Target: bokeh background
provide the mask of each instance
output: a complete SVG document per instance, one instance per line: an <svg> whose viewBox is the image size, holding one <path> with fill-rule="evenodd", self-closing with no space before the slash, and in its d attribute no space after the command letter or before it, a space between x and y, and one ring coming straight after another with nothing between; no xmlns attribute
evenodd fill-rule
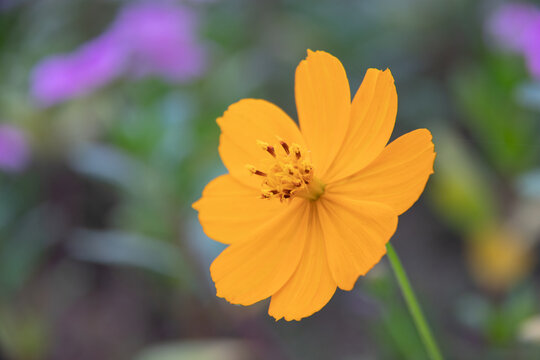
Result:
<svg viewBox="0 0 540 360"><path fill-rule="evenodd" d="M421 200L403 216L392 240L400 254L441 347L448 359L540 359L540 273L539 268L540 204L540 2L512 3L498 1L436 0L323 1L319 0L202 0L137 2L116 0L0 0L0 360L55 359L151 360L192 359L423 359L427 358L385 259L349 292L339 291L323 310L300 322L275 321L267 315L267 301L250 307L236 307L217 297L207 268L223 246L205 237L191 206L209 180L225 171L217 152L219 130L214 120L232 103L246 97L264 98L279 105L294 118L294 71L307 49L326 50L344 62L354 92L368 67L390 68L396 80L400 104L394 138L418 127L432 130L437 156L434 173Z"/></svg>

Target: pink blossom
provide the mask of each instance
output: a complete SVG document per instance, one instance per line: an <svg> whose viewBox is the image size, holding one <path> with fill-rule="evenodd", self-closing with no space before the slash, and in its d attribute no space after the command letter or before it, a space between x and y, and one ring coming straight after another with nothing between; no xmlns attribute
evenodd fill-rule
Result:
<svg viewBox="0 0 540 360"><path fill-rule="evenodd" d="M169 82L186 82L202 74L206 65L206 53L197 36L197 17L195 13L184 7L167 2L147 1L132 3L124 7L111 26L102 35L69 54L50 56L39 63L34 69L31 79L31 94L41 105L50 106L70 99L88 94L108 84L117 78L126 75L131 77L158 76Z"/></svg>
<svg viewBox="0 0 540 360"><path fill-rule="evenodd" d="M512 3L500 6L492 15L488 21L487 26L487 30L489 34L499 46L508 50L524 56L529 73L540 80L540 8L531 4L519 3Z"/></svg>
<svg viewBox="0 0 540 360"><path fill-rule="evenodd" d="M0 124L0 170L5 172L14 173L22 171L27 166L30 156L30 152L27 140L24 132L15 126L6 124Z"/></svg>

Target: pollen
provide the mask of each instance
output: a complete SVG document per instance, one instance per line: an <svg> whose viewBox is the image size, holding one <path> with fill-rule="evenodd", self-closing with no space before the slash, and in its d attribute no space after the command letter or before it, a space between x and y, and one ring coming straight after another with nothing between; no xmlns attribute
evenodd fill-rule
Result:
<svg viewBox="0 0 540 360"><path fill-rule="evenodd" d="M258 169L252 165L246 165L246 167L251 173L262 177L261 188L261 197L264 199L272 199L276 198L282 201L288 200L298 196L315 201L324 191L324 187L319 180L314 177L313 167L310 160L308 151L296 143L288 144L285 140L278 138L279 145L273 146L263 141L257 140L257 144L263 151L268 153L272 157L268 157L261 163L265 164L264 169Z"/></svg>

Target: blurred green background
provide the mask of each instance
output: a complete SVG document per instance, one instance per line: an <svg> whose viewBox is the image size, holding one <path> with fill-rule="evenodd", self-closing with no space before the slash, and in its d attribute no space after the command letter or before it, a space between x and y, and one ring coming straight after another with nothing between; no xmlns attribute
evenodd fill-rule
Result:
<svg viewBox="0 0 540 360"><path fill-rule="evenodd" d="M398 249L444 354L450 359L538 359L540 355L540 296L537 243L540 238L540 83L528 71L523 58L495 46L485 31L486 20L502 2L456 0L304 1L194 0L161 3L189 15L163 31L184 33L145 38L140 19L120 21L121 14L141 3L117 0L1 0L0 5L0 123L0 182L0 359L106 359L166 360L173 359L421 359L427 358L385 259L349 292L339 291L323 310L300 322L275 321L266 314L267 302L241 308L216 297L207 267L224 246L206 238L191 207L208 181L225 171L217 152L219 130L214 120L233 102L250 97L271 100L295 118L294 71L307 49L328 51L343 62L354 92L368 67L390 68L396 80L400 106L393 138L423 126L433 131L436 155L435 170L420 201L402 217L392 241ZM39 63L63 53L54 71L66 71L67 86L46 78L53 70L38 72ZM182 76L160 60L188 56L190 51L198 52L198 59L184 65ZM122 60L107 76L96 65L110 51ZM113 37L117 43L88 55L82 48L91 41ZM170 47L170 42L183 44L177 55ZM45 94L34 89L43 81ZM100 84L91 84L98 76L105 76ZM69 88L79 81L80 90Z"/></svg>

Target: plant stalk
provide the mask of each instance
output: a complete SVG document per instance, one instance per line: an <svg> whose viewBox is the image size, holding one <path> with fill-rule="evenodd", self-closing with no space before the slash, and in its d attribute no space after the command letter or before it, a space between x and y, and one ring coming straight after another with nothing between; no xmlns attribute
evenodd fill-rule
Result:
<svg viewBox="0 0 540 360"><path fill-rule="evenodd" d="M408 308L421 339L431 360L443 360L441 353L435 341L431 331L426 321L403 266L395 250L391 244L387 242L387 255Z"/></svg>

